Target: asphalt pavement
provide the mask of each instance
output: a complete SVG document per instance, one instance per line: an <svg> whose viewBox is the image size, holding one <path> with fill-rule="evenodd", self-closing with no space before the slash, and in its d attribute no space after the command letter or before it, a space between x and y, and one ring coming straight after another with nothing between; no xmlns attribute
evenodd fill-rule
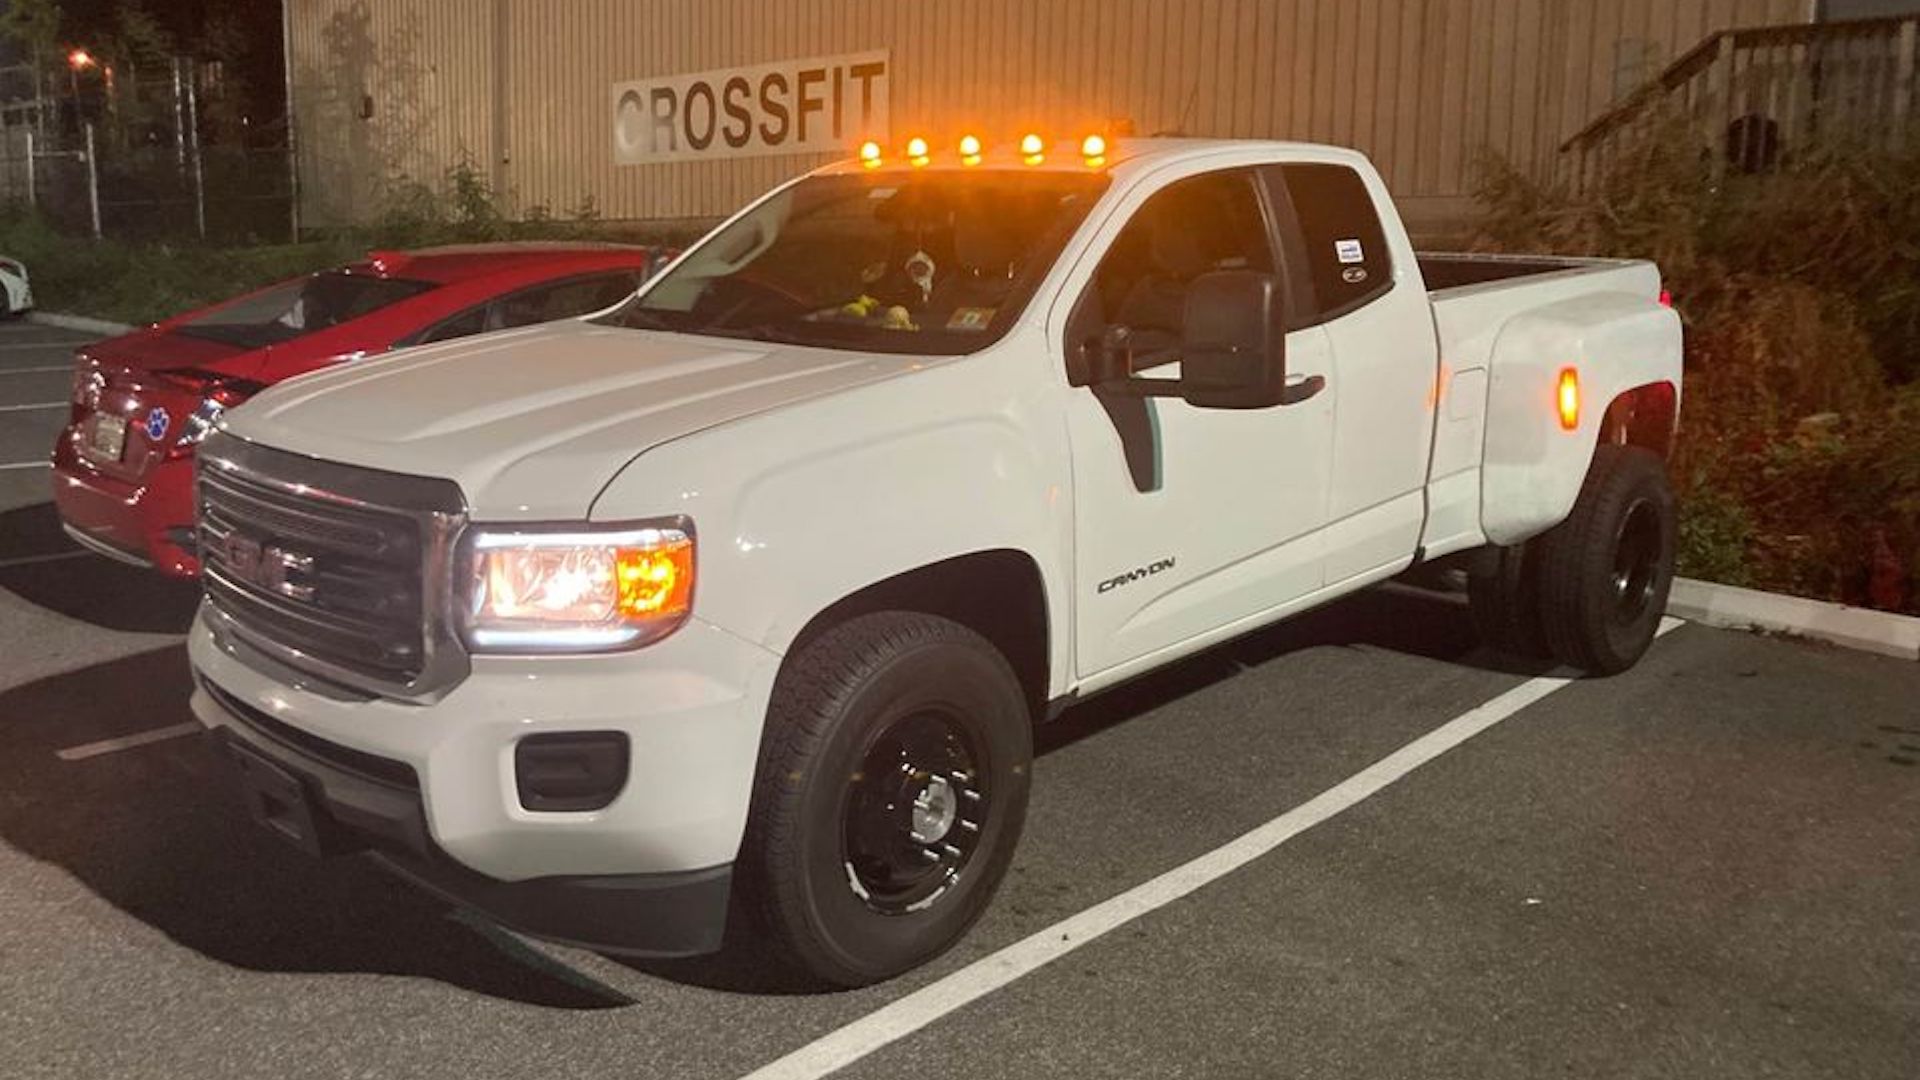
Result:
<svg viewBox="0 0 1920 1080"><path fill-rule="evenodd" d="M786 1077L819 1075L789 1055L877 1029L876 1048L835 1075L895 1077L1911 1077L1920 1051L1920 664L1684 625L1625 676L1560 685L1474 646L1463 609L1447 597L1379 589L1213 651L1082 705L1042 731L1031 813L1016 864L990 913L952 954L894 983L851 993L799 994L769 979L748 948L701 960L635 963L528 941L451 910L358 861L313 863L249 823L203 738L184 734L188 678L181 641L195 589L78 552L59 532L42 464L65 408L0 410L0 676L0 1077L741 1077L772 1064ZM1527 703L1272 848L1008 981L991 976L1011 954L1078 931L1086 914L1292 815L1517 693ZM0 327L0 407L65 401L60 366L78 337L19 324Z"/></svg>

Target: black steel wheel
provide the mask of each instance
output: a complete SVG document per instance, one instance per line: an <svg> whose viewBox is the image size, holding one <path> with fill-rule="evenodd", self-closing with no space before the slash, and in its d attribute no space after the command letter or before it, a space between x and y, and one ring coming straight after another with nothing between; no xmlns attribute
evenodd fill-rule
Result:
<svg viewBox="0 0 1920 1080"><path fill-rule="evenodd" d="M744 903L779 957L808 979L828 986L858 986L889 978L923 963L951 946L983 912L1007 869L1024 819L1030 776L1031 720L1023 688L1002 655L980 635L948 620L916 613L886 612L855 618L820 635L790 655L776 683L736 876Z"/></svg>
<svg viewBox="0 0 1920 1080"><path fill-rule="evenodd" d="M842 816L843 862L850 888L875 912L897 916L925 909L939 901L964 876L979 845L982 824L992 812L992 783L964 723L957 717L931 711L905 716L883 730L871 745L849 787Z"/></svg>
<svg viewBox="0 0 1920 1080"><path fill-rule="evenodd" d="M1613 674L1631 667L1649 647L1657 630L1672 585L1677 538L1675 503L1661 457L1645 448L1609 444L1598 447L1577 502L1566 520L1541 538L1540 582L1542 628L1553 654L1565 663L1598 674Z"/></svg>

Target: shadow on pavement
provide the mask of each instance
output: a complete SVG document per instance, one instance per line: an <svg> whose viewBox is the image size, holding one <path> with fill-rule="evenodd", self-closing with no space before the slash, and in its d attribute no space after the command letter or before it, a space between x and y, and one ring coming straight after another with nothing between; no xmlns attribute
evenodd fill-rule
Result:
<svg viewBox="0 0 1920 1080"><path fill-rule="evenodd" d="M599 1009L631 1004L627 998L530 953L505 951L500 939L454 917L451 908L390 877L366 861L351 858L323 866L285 845L251 822L229 785L210 741L196 736L68 763L54 756L59 749L187 721L190 678L183 648L171 646L0 692L0 841L30 857L61 867L99 896L188 948L235 967L268 972L360 972L429 978L491 997L556 1008Z"/></svg>
<svg viewBox="0 0 1920 1080"><path fill-rule="evenodd" d="M1047 754L1152 710L1300 650L1318 647L1375 648L1477 669L1529 677L1545 673L1554 665L1507 656L1481 647L1464 604L1455 596L1406 588L1377 588L1363 591L1324 607L1251 633L1124 684L1073 707L1036 733L1036 754Z"/></svg>
<svg viewBox="0 0 1920 1080"><path fill-rule="evenodd" d="M45 502L0 512L0 588L48 611L110 630L158 633L183 633L189 626L200 595L198 582L172 578L85 552L65 536L52 503ZM72 558L48 559L44 556L71 554Z"/></svg>
<svg viewBox="0 0 1920 1080"><path fill-rule="evenodd" d="M1426 657L1447 663L1522 676L1540 675L1552 665L1530 664L1480 647L1464 604L1457 598L1420 589L1367 590L1331 605L1225 643L1075 705L1036 732L1035 755L1047 755L1291 653L1315 647L1367 647ZM772 965L750 944L752 927L737 903L730 915L726 950L712 956L665 960L614 958L632 969L651 976L722 991L763 994L819 993L821 988L796 981Z"/></svg>

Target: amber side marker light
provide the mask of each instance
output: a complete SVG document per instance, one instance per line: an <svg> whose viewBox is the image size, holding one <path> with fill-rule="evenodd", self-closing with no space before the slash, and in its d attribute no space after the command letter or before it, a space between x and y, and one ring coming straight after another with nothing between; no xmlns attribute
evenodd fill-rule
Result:
<svg viewBox="0 0 1920 1080"><path fill-rule="evenodd" d="M1570 431L1577 429L1580 415L1580 397L1577 370L1571 367L1561 369L1558 379L1556 397L1559 422L1563 429Z"/></svg>

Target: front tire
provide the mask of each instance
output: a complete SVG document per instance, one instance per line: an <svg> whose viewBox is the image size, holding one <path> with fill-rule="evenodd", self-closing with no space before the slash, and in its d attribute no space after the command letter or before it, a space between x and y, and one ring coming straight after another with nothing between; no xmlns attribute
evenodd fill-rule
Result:
<svg viewBox="0 0 1920 1080"><path fill-rule="evenodd" d="M1575 506L1567 519L1541 538L1540 580L1541 620L1548 646L1560 661L1596 674L1614 674L1633 666L1650 646L1664 612L1673 580L1677 537L1675 502L1661 457L1642 447L1609 444L1598 447Z"/></svg>
<svg viewBox="0 0 1920 1080"><path fill-rule="evenodd" d="M887 612L854 618L815 638L789 658L775 685L740 863L743 900L788 966L825 985L854 988L893 977L936 957L957 941L985 909L1010 863L1025 815L1030 782L1031 720L1022 686L1003 656L985 638L951 621L917 613Z"/></svg>

